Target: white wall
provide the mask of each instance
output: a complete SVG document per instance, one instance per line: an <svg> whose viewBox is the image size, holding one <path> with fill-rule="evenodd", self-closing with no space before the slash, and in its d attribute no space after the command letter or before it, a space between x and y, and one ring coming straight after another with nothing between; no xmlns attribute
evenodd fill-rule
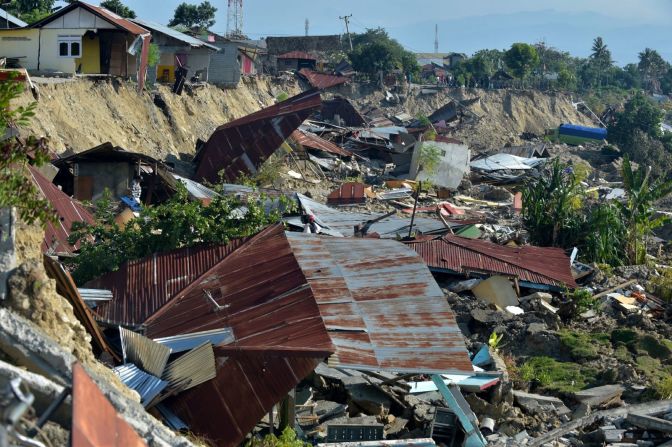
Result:
<svg viewBox="0 0 672 447"><path fill-rule="evenodd" d="M114 25L84 9L79 7L43 26L43 29L62 29L66 28L71 29L117 29Z"/></svg>
<svg viewBox="0 0 672 447"><path fill-rule="evenodd" d="M416 144L411 162L410 177L416 180L430 181L435 185L450 189L457 189L465 174L469 173L470 151L467 145L463 144L430 141ZM435 172L430 175L425 172L418 172L419 164L418 158L423 145L433 145L439 148L443 153L438 167Z"/></svg>

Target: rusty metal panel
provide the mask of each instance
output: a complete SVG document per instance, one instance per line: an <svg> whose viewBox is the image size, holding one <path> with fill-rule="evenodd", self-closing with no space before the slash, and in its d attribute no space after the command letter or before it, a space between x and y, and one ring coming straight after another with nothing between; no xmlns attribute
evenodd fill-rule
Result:
<svg viewBox="0 0 672 447"><path fill-rule="evenodd" d="M37 22L30 25L30 28L38 28L52 21L77 8L81 7L111 23L120 29L124 30L132 34L137 35L149 34L149 31L121 17L102 7L92 5L88 3L77 1L65 7Z"/></svg>
<svg viewBox="0 0 672 447"><path fill-rule="evenodd" d="M327 198L327 204L334 205L366 203L365 190L366 185L355 182L348 182L343 184L338 188L330 193Z"/></svg>
<svg viewBox="0 0 672 447"><path fill-rule="evenodd" d="M413 241L406 243L422 257L430 268L448 270L464 274L474 273L499 274L516 277L521 280L533 283L560 287L567 286L575 289L576 284L572 275L569 258L562 249L550 247L536 247L532 246L514 247L502 246L486 241L469 239L451 235L446 235L441 238L431 240Z"/></svg>
<svg viewBox="0 0 672 447"><path fill-rule="evenodd" d="M353 155L353 153L342 148L333 143L318 136L310 132L297 129L292 133L291 138L296 142L302 146L327 152L342 156L349 157Z"/></svg>
<svg viewBox="0 0 672 447"><path fill-rule="evenodd" d="M321 102L319 91L311 90L219 127L215 130L195 159L198 164L195 181L205 180L214 183L221 181L219 174L222 170L224 179L233 182L243 173L254 174L264 161L278 149L282 144L301 124L315 110L319 109Z"/></svg>
<svg viewBox="0 0 672 447"><path fill-rule="evenodd" d="M343 84L351 80L348 76L335 75L317 72L307 68L302 68L298 73L314 88L322 90L339 85Z"/></svg>
<svg viewBox="0 0 672 447"><path fill-rule="evenodd" d="M108 289L113 292L113 300L99 304L93 311L98 319L109 324L139 325L188 285L242 245L246 239L232 240L227 246L203 246L179 249L128 262L122 265L118 270L88 282L85 287Z"/></svg>
<svg viewBox="0 0 672 447"><path fill-rule="evenodd" d="M314 294L323 315L332 341L336 347L336 352L330 359L330 364L365 370L389 370L403 372L445 373L450 372L473 372L462 335L442 292L421 258L407 247L396 241L375 239L343 238L331 238L299 233L287 233L286 236ZM341 291L337 295L331 292L332 288Z"/></svg>
<svg viewBox="0 0 672 447"><path fill-rule="evenodd" d="M335 120L337 114L344 125L350 127L361 127L366 126L366 120L362 114L356 109L348 99L336 96L332 99L323 101L321 112L322 118L328 120Z"/></svg>
<svg viewBox="0 0 672 447"><path fill-rule="evenodd" d="M68 240L73 222L84 222L92 224L94 221L93 217L80 203L63 192L40 173L36 168L28 166L34 183L44 197L51 205L55 211L58 217L58 222L47 222L42 248L43 253L64 254L72 254L79 248L79 244L73 245L69 244Z"/></svg>
<svg viewBox="0 0 672 447"><path fill-rule="evenodd" d="M73 366L73 408L71 438L72 438L71 447L139 447L147 445L121 416L117 414L115 409L91 379L80 364L76 363Z"/></svg>
<svg viewBox="0 0 672 447"><path fill-rule="evenodd" d="M321 359L311 357L283 357L259 355L250 355L243 358L228 358L218 369L217 378L185 392L167 402L168 406L183 420L188 424L191 431L207 438L215 445L232 446L239 445L249 431L253 429L262 417L293 388L316 368Z"/></svg>

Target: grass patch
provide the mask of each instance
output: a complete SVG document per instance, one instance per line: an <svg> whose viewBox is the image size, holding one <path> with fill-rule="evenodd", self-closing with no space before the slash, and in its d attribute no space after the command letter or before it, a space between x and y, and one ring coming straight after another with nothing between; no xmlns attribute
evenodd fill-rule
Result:
<svg viewBox="0 0 672 447"><path fill-rule="evenodd" d="M661 380L654 384L654 389L658 398L666 400L668 399L672 399L672 376L669 376Z"/></svg>
<svg viewBox="0 0 672 447"><path fill-rule="evenodd" d="M609 334L603 333L597 333L577 332L564 329L559 332L560 340L563 345L568 351L571 357L576 361L596 359L603 355L604 349L611 346L610 338Z"/></svg>
<svg viewBox="0 0 672 447"><path fill-rule="evenodd" d="M611 340L614 345L621 344L628 346L632 346L636 342L638 338L638 334L636 331L629 329L614 329L611 334Z"/></svg>
<svg viewBox="0 0 672 447"><path fill-rule="evenodd" d="M663 360L670 358L672 355L672 351L668 345L654 336L652 335L644 335L639 337L637 345L637 349L639 353L648 353L652 358Z"/></svg>
<svg viewBox="0 0 672 447"><path fill-rule="evenodd" d="M632 355L628 349L625 345L621 344L615 349L614 353L614 357L620 361L621 362L630 362L632 359Z"/></svg>
<svg viewBox="0 0 672 447"><path fill-rule="evenodd" d="M550 391L567 392L575 392L584 389L596 380L597 372L595 369L570 362L559 362L549 357L542 356L538 357L533 357L526 361L519 369L520 376L527 381L536 381L543 388Z"/></svg>

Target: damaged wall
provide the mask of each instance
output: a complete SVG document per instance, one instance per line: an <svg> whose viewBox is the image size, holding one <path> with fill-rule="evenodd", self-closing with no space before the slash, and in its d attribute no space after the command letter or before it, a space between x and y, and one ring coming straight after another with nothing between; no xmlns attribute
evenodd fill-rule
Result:
<svg viewBox="0 0 672 447"><path fill-rule="evenodd" d="M115 81L66 80L51 80L47 83L39 83L40 97L35 117L25 132L33 132L39 136L48 136L54 151L60 153L70 148L77 152L96 146L105 141L109 141L133 151L161 158L169 154L194 154L197 137L206 140L215 128L229 121L246 115L274 103L274 99L282 90L290 95L301 92L296 81L277 82L262 78L243 80L236 89L225 90L209 85L196 89L192 95L185 93L181 96L172 95L168 86L159 85L156 100L148 92L138 96L134 84ZM24 105L33 100L27 91L15 104Z"/></svg>

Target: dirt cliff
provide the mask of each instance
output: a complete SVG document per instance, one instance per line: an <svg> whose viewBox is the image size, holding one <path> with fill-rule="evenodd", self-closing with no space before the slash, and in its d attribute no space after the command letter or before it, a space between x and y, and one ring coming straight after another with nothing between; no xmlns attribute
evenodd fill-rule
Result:
<svg viewBox="0 0 672 447"><path fill-rule="evenodd" d="M190 94L186 92L179 96L172 94L167 86L158 85L156 96L149 93L138 94L133 84L110 80L95 81L87 80L76 80L64 82L49 80L38 81L40 99L36 114L26 131L48 137L55 152L60 153L69 148L78 152L108 141L132 151L140 152L160 158L170 154L193 154L197 138L207 139L216 127L236 118L247 115L273 103L276 96L283 91L292 95L300 92L297 82L274 81L263 78L244 80L237 89L225 90L209 85L196 89ZM27 91L17 105L26 104L34 99Z"/></svg>

